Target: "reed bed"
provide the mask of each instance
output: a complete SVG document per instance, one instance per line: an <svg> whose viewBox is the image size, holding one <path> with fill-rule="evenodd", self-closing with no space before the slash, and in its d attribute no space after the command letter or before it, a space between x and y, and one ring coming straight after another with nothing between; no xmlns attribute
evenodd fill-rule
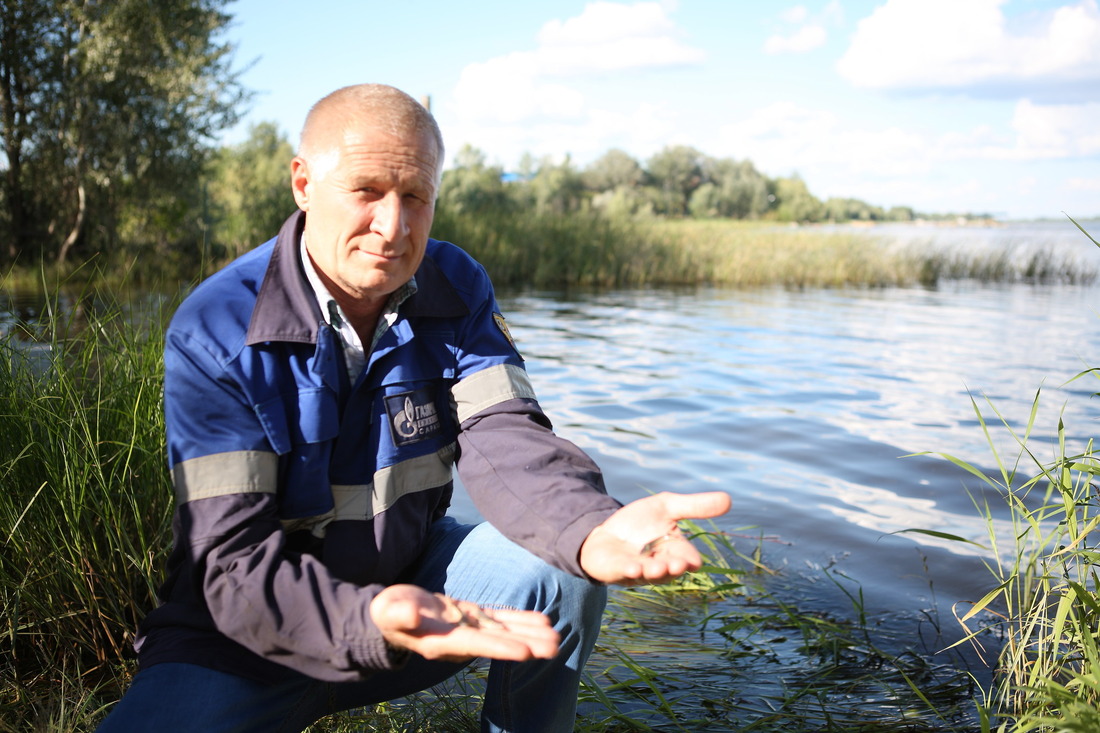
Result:
<svg viewBox="0 0 1100 733"><path fill-rule="evenodd" d="M10 730L29 730L28 719L54 730L77 730L71 718L97 714L103 699L115 698L127 675L135 622L151 605L168 533L167 517L172 495L165 468L160 378L160 345L157 335L126 322L119 307L112 316L83 321L73 318L51 322L46 332L29 327L21 332L34 340L8 339L0 348L0 517L0 722L17 721Z"/></svg>
<svg viewBox="0 0 1100 733"><path fill-rule="evenodd" d="M975 400L973 409L987 437L998 470L990 475L951 454L939 454L971 473L1005 500L1004 508L976 502L976 508L987 520L990 560L986 564L996 585L990 592L958 611L959 620L970 632L961 644L993 631L1002 642L993 685L984 691L980 712L983 732L1024 733L1031 731L1100 731L1100 645L1096 639L1100 624L1100 604L1097 568L1100 558L1092 533L1100 524L1100 500L1097 495L1100 455L1091 439L1078 451L1067 445L1065 426L1060 419L1053 440L1040 451L1034 436L1040 396L1037 392L1030 414L1019 430L988 401L984 408ZM996 447L1001 434L1007 434L1016 451ZM1006 512L1010 533L1002 529ZM967 541L959 537L940 535L959 542ZM1090 369L1074 379L1097 373ZM1053 459L1043 456L1050 449Z"/></svg>
<svg viewBox="0 0 1100 733"><path fill-rule="evenodd" d="M734 287L845 287L934 286L943 281L967 279L984 282L1093 283L1099 271L1052 251L1017 252L1013 246L989 250L943 248L932 240L899 248L877 236L873 227L867 229L780 225L773 222L610 216L589 208L563 215L503 209L474 213L458 212L441 205L437 210L432 236L460 244L485 266L497 287L547 289L711 285ZM50 277L42 278L42 265L14 268L0 275L0 290L50 293L44 282L82 283L84 287L106 287L176 281L187 284L208 275L226 263L204 252L184 254L130 250L117 254L112 262L94 261L58 269L45 266Z"/></svg>
<svg viewBox="0 0 1100 733"><path fill-rule="evenodd" d="M462 244L489 272L498 286L549 289L576 287L629 287L708 284L735 287L847 287L934 286L943 281L968 279L984 282L1087 283L1096 280L1097 270L1046 251L1020 255L1012 249L960 251L931 246L892 247L875 234L874 229L837 229L723 220L613 218L589 210L562 216L504 211L465 216L439 210L433 235Z"/></svg>
<svg viewBox="0 0 1100 733"><path fill-rule="evenodd" d="M538 288L717 284L745 287L772 285L792 287L883 286L917 283L922 269L908 257L891 253L867 236L850 232L838 233L744 222L608 218L595 212L582 212L564 217L539 216L508 212L459 217L440 210L433 232L436 236L463 244L486 268L499 286L528 286Z"/></svg>

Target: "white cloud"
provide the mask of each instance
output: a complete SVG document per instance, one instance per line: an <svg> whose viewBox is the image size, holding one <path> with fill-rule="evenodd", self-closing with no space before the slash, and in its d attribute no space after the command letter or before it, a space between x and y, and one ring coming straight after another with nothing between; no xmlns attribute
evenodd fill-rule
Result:
<svg viewBox="0 0 1100 733"><path fill-rule="evenodd" d="M508 123L516 123L535 116L559 120L580 118L584 104L583 95L566 85L541 79L536 59L528 53L514 53L483 62L471 64L464 68L454 91L454 101L465 117Z"/></svg>
<svg viewBox="0 0 1100 733"><path fill-rule="evenodd" d="M468 143L482 150L492 150L492 161L509 169L526 153L531 153L537 159L547 155L558 157L568 153L579 166L616 147L631 151L651 151L676 142L679 128L674 113L665 107L651 102L643 102L631 109L620 112L593 108L581 121L532 118L519 125L505 122L470 121L463 123L448 124L444 130L449 150L457 151L459 145Z"/></svg>
<svg viewBox="0 0 1100 733"><path fill-rule="evenodd" d="M834 21L838 16L839 8L834 0L812 20L809 10L804 5L796 5L780 13L779 17L785 24L799 26L789 33L776 33L768 37L764 44L764 52L771 55L787 53L799 54L808 52L824 45L828 39L825 24Z"/></svg>
<svg viewBox="0 0 1100 733"><path fill-rule="evenodd" d="M1100 177L1094 178L1075 177L1066 180L1066 189L1073 191L1079 191L1100 193Z"/></svg>
<svg viewBox="0 0 1100 733"><path fill-rule="evenodd" d="M826 111L805 108L793 103L778 103L754 111L750 116L721 128L718 154L752 160L758 167L775 175L827 166L846 173L880 180L898 177L928 174L940 165L964 161L1025 161L1066 159L1100 155L1100 102L1084 105L1037 105L1025 99L1016 105L1009 132L984 124L965 130L933 135L895 127L873 128L851 124Z"/></svg>
<svg viewBox="0 0 1100 733"><path fill-rule="evenodd" d="M537 34L538 45L534 50L516 52L465 66L454 91L455 112L461 120L487 123L515 123L538 118L560 123L565 120L583 121L590 115L584 95L566 82L570 77L699 63L704 59L703 51L682 43L680 30L667 14L675 4L655 2L641 2L628 5L600 0L588 4L579 16L547 22Z"/></svg>
<svg viewBox="0 0 1100 733"><path fill-rule="evenodd" d="M721 128L719 147L712 154L748 159L769 175L785 175L791 172L828 171L838 179L881 183L913 177L934 176L939 169L959 162L1056 160L1100 155L1100 103L1085 105L1037 105L1025 100L1017 104L1009 131L986 124L959 131L937 134L902 129L896 126L877 128L852 124L831 112L805 108L789 101L758 109L743 119Z"/></svg>
<svg viewBox="0 0 1100 733"><path fill-rule="evenodd" d="M1011 125L1017 134L1015 146L1011 149L1009 157L1019 159L1064 158L1100 155L1100 103L1073 105L1037 105L1026 99L1017 103Z"/></svg>
<svg viewBox="0 0 1100 733"><path fill-rule="evenodd" d="M784 102L756 110L746 119L724 126L720 132L722 155L750 159L760 170L776 175L818 167L828 167L875 178L926 174L931 163L927 155L928 141L920 135L893 127L879 130L863 129L847 125L831 112L807 109L794 103Z"/></svg>
<svg viewBox="0 0 1100 733"><path fill-rule="evenodd" d="M766 41L764 47L765 52L769 54L792 53L804 53L824 45L827 39L827 33L823 27L816 25L804 25L800 29L790 36L772 35Z"/></svg>
<svg viewBox="0 0 1100 733"><path fill-rule="evenodd" d="M1027 25L1027 33L1013 32L1001 7L1006 0L888 0L859 22L850 47L837 63L838 72L856 86L883 89L922 89L1011 88L1022 83L1033 85L1094 82L1100 80L1100 11L1095 0L1083 0L1065 5Z"/></svg>
<svg viewBox="0 0 1100 733"><path fill-rule="evenodd" d="M588 4L579 16L563 20L551 20L544 25L537 35L538 47L534 53L541 71L547 75L564 75L699 63L704 59L702 51L682 43L680 30L667 15L664 7L656 2L644 2L628 5L600 0Z"/></svg>
<svg viewBox="0 0 1100 733"><path fill-rule="evenodd" d="M802 5L798 5L792 7L781 13L780 18L786 22L796 24L805 22L805 21L808 16L808 11L806 7Z"/></svg>
<svg viewBox="0 0 1100 733"><path fill-rule="evenodd" d="M853 197L881 205L910 205L923 211L987 210L1021 216L1048 215L1070 205L1090 214L1096 211L1100 177L1079 175L1068 180L1061 169L1046 164L1100 155L1100 103L1085 105L1039 105L1025 100L1015 105L1011 123L998 126L983 124L945 133L891 125L875 126L843 118L836 113L785 102L763 107L721 129L717 147L706 150L713 155L751 160L761 172L773 177L799 173L819 198L834 196ZM1006 173L1021 162L1027 163L1023 176Z"/></svg>

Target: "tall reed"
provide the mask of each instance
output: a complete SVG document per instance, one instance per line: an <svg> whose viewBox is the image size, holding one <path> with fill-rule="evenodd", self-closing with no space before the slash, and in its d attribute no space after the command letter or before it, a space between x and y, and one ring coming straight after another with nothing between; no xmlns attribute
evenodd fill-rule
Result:
<svg viewBox="0 0 1100 733"><path fill-rule="evenodd" d="M1003 498L1008 513L984 503L977 504L987 523L991 559L987 563L996 586L959 615L959 621L970 629L969 642L994 627L1002 640L994 686L987 691L980 708L984 731L1015 733L1038 730L1100 731L1100 648L1096 636L1100 626L1097 566L1100 556L1089 534L1100 525L1100 506L1094 481L1100 472L1100 458L1091 439L1078 451L1068 445L1065 425L1059 420L1052 460L1038 456L1033 435L1040 398L1037 394L1022 433L1012 429L1012 422L989 404L998 421L991 425L976 401L973 408L986 435L998 470L991 475L952 454L939 454L974 475ZM1011 436L1018 451L1012 456L997 448L998 426ZM935 533L962 543L963 538Z"/></svg>
<svg viewBox="0 0 1100 733"><path fill-rule="evenodd" d="M94 692L102 687L110 698L125 679L135 623L154 603L154 583L161 568L172 496L163 449L160 328L146 329L125 319L122 306L115 304L99 315L51 320L42 332L29 325L18 340L11 334L0 346L0 581L0 668L4 682L0 697L0 711L20 710L24 722L29 711L42 720L55 719L65 708L95 706ZM99 295L96 311L105 307Z"/></svg>
<svg viewBox="0 0 1100 733"><path fill-rule="evenodd" d="M987 407L997 418L991 424L976 400L971 400L998 470L990 475L966 461L946 453L939 454L971 473L1002 497L1007 508L1010 533L1004 532L998 520L1004 512L980 502L977 507L986 520L992 559L987 564L997 585L960 616L961 623L978 627L967 637L974 641L982 627L992 622L1003 638L996 678L980 709L984 731L998 730L1004 733L1100 731L1100 572L1100 547L1091 534L1100 526L1100 455L1093 439L1072 445L1061 417L1051 442L1053 458L1043 458L1033 444L1041 389L1021 432L987 400ZM1001 431L1010 437L1011 454L997 447ZM1069 381L1100 374L1100 370L1089 369ZM1099 248L1100 243L1071 218L1072 222ZM939 534L962 543L962 538Z"/></svg>

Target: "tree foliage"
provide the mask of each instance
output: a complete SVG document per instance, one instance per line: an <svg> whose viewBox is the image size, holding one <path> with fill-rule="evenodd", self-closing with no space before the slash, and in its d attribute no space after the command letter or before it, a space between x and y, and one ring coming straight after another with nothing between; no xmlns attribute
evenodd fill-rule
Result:
<svg viewBox="0 0 1100 733"><path fill-rule="evenodd" d="M646 175L640 164L626 152L619 149L611 149L588 166L582 173L582 179L585 186L592 191L607 191L622 188L635 188L644 182Z"/></svg>
<svg viewBox="0 0 1100 733"><path fill-rule="evenodd" d="M209 182L204 195L208 240L216 246L215 254L219 257L236 256L274 236L282 223L296 208L291 190L289 170L295 149L274 123L264 122L251 127L249 137L239 144L224 147L217 151L210 169Z"/></svg>
<svg viewBox="0 0 1100 733"><path fill-rule="evenodd" d="M704 182L703 173L704 155L691 146L676 145L666 147L651 157L647 163L647 170L651 180L660 193L658 212L674 216L680 216L687 213L690 196Z"/></svg>
<svg viewBox="0 0 1100 733"><path fill-rule="evenodd" d="M763 217L770 207L767 179L757 171L751 162L728 159L707 159L704 163L705 182L694 191L690 200L690 212L697 217L714 217L744 219L755 219Z"/></svg>
<svg viewBox="0 0 1100 733"><path fill-rule="evenodd" d="M811 193L803 180L796 175L789 177L775 179L772 194L775 198L775 216L778 221L796 223L822 221L824 209L822 202Z"/></svg>
<svg viewBox="0 0 1100 733"><path fill-rule="evenodd" d="M446 207L457 213L483 213L487 211L505 209L509 207L509 200L504 188L502 168L487 165L484 153L467 144L455 156L453 167L444 172L437 200L440 206Z"/></svg>
<svg viewBox="0 0 1100 733"><path fill-rule="evenodd" d="M578 172L567 155L560 163L550 156L537 161L529 154L523 156L516 174L506 174L501 166L487 164L484 152L467 145L457 154L451 168L444 172L438 206L456 214L495 211L525 211L558 216L591 209L613 217L663 216L765 220L799 223L862 221L911 221L917 214L909 207L894 207L888 211L853 198L832 198L822 203L798 175L772 179L759 172L751 161L710 157L687 145L667 146L649 158L644 166L621 149L612 149Z"/></svg>
<svg viewBox="0 0 1100 733"><path fill-rule="evenodd" d="M232 48L216 38L230 18L222 9L227 0L1 0L0 5L0 139L6 160L0 204L1 259L50 259L62 262L73 253L113 252L125 244L175 246L195 242L201 235L201 219L194 215L201 190L199 181L215 134L234 123L245 93L231 68Z"/></svg>

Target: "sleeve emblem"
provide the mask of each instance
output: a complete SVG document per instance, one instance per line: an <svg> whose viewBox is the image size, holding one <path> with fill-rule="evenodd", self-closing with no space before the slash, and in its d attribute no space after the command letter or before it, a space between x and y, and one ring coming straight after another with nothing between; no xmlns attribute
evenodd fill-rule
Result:
<svg viewBox="0 0 1100 733"><path fill-rule="evenodd" d="M494 321L499 329L508 341L514 350L518 352L518 348L510 332L504 317L502 314L493 312L493 317Z"/></svg>

